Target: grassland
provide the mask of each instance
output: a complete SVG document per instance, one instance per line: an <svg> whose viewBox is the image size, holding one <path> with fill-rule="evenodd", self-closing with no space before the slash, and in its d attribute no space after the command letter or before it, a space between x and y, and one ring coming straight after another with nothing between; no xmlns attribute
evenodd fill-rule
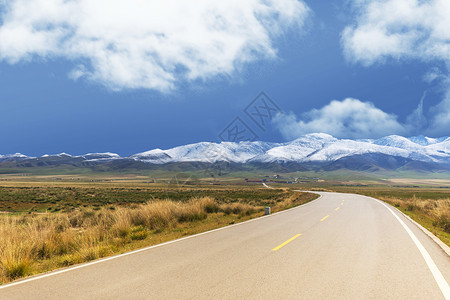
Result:
<svg viewBox="0 0 450 300"><path fill-rule="evenodd" d="M138 178L74 180L49 178L37 178L0 181L0 255L0 282L4 283L18 278L99 258L151 245L261 216L265 206L270 206L274 212L305 203L317 197L312 194L293 192L285 188L272 190L261 186L196 184L192 185L174 184L169 180L164 184Z"/></svg>

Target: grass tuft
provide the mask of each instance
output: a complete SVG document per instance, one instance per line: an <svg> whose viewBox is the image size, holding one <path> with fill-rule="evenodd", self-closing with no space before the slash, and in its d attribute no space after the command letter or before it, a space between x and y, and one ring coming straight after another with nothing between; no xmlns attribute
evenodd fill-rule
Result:
<svg viewBox="0 0 450 300"><path fill-rule="evenodd" d="M42 212L31 211L0 214L0 282L8 282L24 276L97 259L106 256L191 234L234 223L237 220L245 220L262 214L264 206L274 206L274 211L312 200L311 195L278 190L274 191L262 188L259 190L244 188L217 190L208 188L207 192L215 196L203 196L205 190L200 189L183 191L168 195L173 198L163 198L149 197L148 191L144 190L138 194L136 190L96 188L84 190L80 188L25 188L16 187L9 190L0 188L0 197L5 194L8 199L16 199L8 202L8 207L23 207L40 193L39 204L54 205ZM124 205L117 204L111 200L118 196ZM98 204L98 198L104 199L104 205ZM133 200L128 201L123 195L129 195ZM141 201L144 194L150 201Z"/></svg>

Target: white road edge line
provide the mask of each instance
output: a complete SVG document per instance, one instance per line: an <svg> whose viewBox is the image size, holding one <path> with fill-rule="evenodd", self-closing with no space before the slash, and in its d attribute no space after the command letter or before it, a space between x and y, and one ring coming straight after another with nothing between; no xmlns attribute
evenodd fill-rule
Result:
<svg viewBox="0 0 450 300"><path fill-rule="evenodd" d="M405 223L401 220L397 214L384 203L377 199L368 197L371 199L375 200L387 208L403 227L409 235L419 250L425 261L432 274L440 289L443 295L446 300L450 300L450 288L448 284L442 274L439 270L431 257L425 248L414 234Z"/></svg>
<svg viewBox="0 0 450 300"><path fill-rule="evenodd" d="M383 202L375 198L365 196L368 198L377 201L390 211L402 226L411 238L420 252L432 274L441 291L443 295L446 300L450 300L450 288L448 284L442 274L439 270L431 257L425 248L414 234L404 222L394 212L391 208ZM322 196L320 192L310 191L302 191L305 192L316 193Z"/></svg>
<svg viewBox="0 0 450 300"><path fill-rule="evenodd" d="M41 275L37 275L33 277L15 282L4 284L6 285L0 285L0 290L3 289L14 286L37 280L67 272L79 269L100 263L126 256L142 252L174 243L204 235L212 233L218 231L231 228L237 226L256 221L269 217L291 211L292 210L300 208L312 203L316 200L322 199L322 195L319 195L319 197L307 203L288 209L281 211L268 215L263 216L248 220L243 222L222 227L200 233L155 245L109 257L82 264L77 266L71 267L57 271L50 271L49 273Z"/></svg>
<svg viewBox="0 0 450 300"><path fill-rule="evenodd" d="M428 236L448 255L450 258L450 247L448 246L444 243L436 236L427 229L425 228L410 217L401 211L397 208L393 207L396 211L398 213L408 220L414 224Z"/></svg>

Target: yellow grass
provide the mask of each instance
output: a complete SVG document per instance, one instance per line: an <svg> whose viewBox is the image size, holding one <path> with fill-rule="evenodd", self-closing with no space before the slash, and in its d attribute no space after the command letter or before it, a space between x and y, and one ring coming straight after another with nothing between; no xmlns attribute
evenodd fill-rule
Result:
<svg viewBox="0 0 450 300"><path fill-rule="evenodd" d="M450 245L450 198L438 199L420 199L415 197L403 199L387 197L380 197L380 199L389 203L400 209L425 227L439 237L442 241L448 245Z"/></svg>
<svg viewBox="0 0 450 300"><path fill-rule="evenodd" d="M173 227L178 223L205 219L207 215L206 207L216 204L214 199L207 197L195 198L186 203L178 203L170 201L151 202L134 208L124 207L119 207L113 210L106 208L97 211L91 210L76 211L71 213L49 214L31 214L19 216L5 215L1 217L0 232L0 282L6 282L30 274L37 267L36 262L56 258L56 266L59 267L90 260L114 253L117 248L131 240L145 239L151 230L160 231L166 228Z"/></svg>
<svg viewBox="0 0 450 300"><path fill-rule="evenodd" d="M207 230L253 217L261 215L264 207L236 202L219 204L213 197L192 198L186 202L179 202L167 200L150 202L140 205L117 207L106 207L96 210L89 208L84 208L69 212L13 215L7 214L0 215L0 283L4 283L21 277L75 264L122 252L130 249L129 245L136 245L140 247L189 234ZM294 205L300 204L314 199L315 195L296 193L274 206L274 211Z"/></svg>

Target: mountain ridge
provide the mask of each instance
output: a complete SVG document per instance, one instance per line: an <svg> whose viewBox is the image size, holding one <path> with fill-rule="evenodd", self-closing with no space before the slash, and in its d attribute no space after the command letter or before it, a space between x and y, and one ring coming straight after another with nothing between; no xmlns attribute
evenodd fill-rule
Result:
<svg viewBox="0 0 450 300"><path fill-rule="evenodd" d="M257 165L272 164L288 164L292 165L311 164L328 164L328 169L339 168L373 169L382 168L392 169L399 168L405 168L405 165L418 166L425 170L450 169L450 137L431 138L423 136L412 137L408 138L396 135L392 135L375 139L339 139L324 133L313 133L304 135L290 142L277 143L257 141L253 142L202 142L175 147L164 150L158 148L124 157L112 152L98 153L91 153L75 156L65 153L35 157L30 157L19 153L8 155L0 155L0 167L12 167L56 165L67 164L77 166L93 166L101 164L132 165L133 161L145 168L145 164L163 166L168 164L183 163L191 164L200 163L212 164L221 162L233 164L253 164ZM411 162L421 162L416 165Z"/></svg>

